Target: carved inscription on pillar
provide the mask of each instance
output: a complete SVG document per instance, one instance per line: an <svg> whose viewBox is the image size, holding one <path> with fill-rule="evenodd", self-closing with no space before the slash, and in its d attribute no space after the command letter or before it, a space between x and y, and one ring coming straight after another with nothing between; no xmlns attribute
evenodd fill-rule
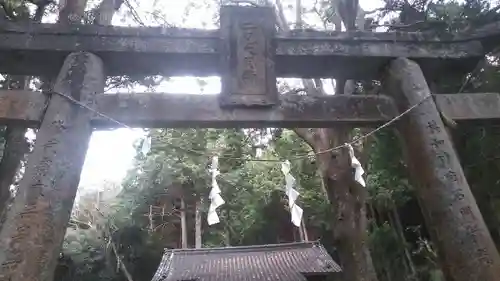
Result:
<svg viewBox="0 0 500 281"><path fill-rule="evenodd" d="M493 242L472 194L449 136L432 99L427 99L404 118L398 126L405 143L413 176L417 184L416 192L423 211L427 213L425 217L427 226L431 231L432 238L438 249L442 267L455 281L497 281L500 274L500 257ZM384 84L393 97L399 101L402 110L430 95L430 91L420 68L416 63L404 58L400 58L393 61L390 66L387 79Z"/></svg>
<svg viewBox="0 0 500 281"><path fill-rule="evenodd" d="M219 104L226 107L233 106L273 106L277 101L276 78L274 68L274 59L275 47L273 43L273 39L275 32L275 19L273 9L265 7L250 7L226 6L221 9L221 40L220 53L222 90Z"/></svg>
<svg viewBox="0 0 500 281"><path fill-rule="evenodd" d="M441 225L436 227L445 227L451 230L457 226L462 227L463 231L455 231L455 236L449 235L447 237L453 237L449 242L459 245L456 249L462 252L464 256L471 260L467 263L455 257L452 269L458 275L464 274L462 271L472 263L476 263L476 266L487 266L493 264L493 260L485 240L490 240L488 231L484 225L478 209L471 197L467 182L460 167L457 166L457 161L452 161L450 155L454 153L451 146L446 143L446 131L442 125L440 126L436 120L432 118L427 123L426 129L430 137L430 145L434 158L436 171L440 176L443 185L449 194L441 194L440 201L444 208L442 212L435 212L431 213L432 218ZM456 214L452 214L448 212L456 212Z"/></svg>
<svg viewBox="0 0 500 281"><path fill-rule="evenodd" d="M34 149L30 155L24 176L19 184L20 195L16 196L12 206L7 213L5 221L0 231L0 280L19 281L54 281L54 272L60 252L65 232L77 190L80 175L92 130L90 122L92 113L70 103L67 99L54 94L50 100L38 133ZM66 59L54 86L54 90L61 94L70 96L88 104L94 100L96 94L104 91L104 69L100 58L92 54L82 52L70 54Z"/></svg>

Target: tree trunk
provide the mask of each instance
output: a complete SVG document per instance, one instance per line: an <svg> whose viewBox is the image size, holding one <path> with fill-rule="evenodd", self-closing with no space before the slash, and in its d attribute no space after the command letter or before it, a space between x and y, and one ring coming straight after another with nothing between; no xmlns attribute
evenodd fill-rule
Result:
<svg viewBox="0 0 500 281"><path fill-rule="evenodd" d="M302 220L300 226L298 229L298 231L300 242L304 242L305 240L305 238L303 229ZM296 241L295 239L297 238L295 237L294 236L294 241Z"/></svg>
<svg viewBox="0 0 500 281"><path fill-rule="evenodd" d="M367 205L369 209L370 213L371 221L373 225L373 227L377 227L378 229L378 221L376 212L371 202L368 202ZM368 214L367 215L368 217Z"/></svg>
<svg viewBox="0 0 500 281"><path fill-rule="evenodd" d="M393 205L391 209L394 225L395 228L397 232L398 238L399 239L402 246L403 246L404 254L406 258L409 269L413 279L417 278L417 274L410 252L408 251L406 237L405 239L404 231L399 214L398 213L396 206Z"/></svg>
<svg viewBox="0 0 500 281"><path fill-rule="evenodd" d="M337 248L342 268L342 280L369 281L377 281L377 276L372 261L367 243L366 194L366 190L354 181L354 175L352 170L348 152L344 150L321 154L317 156L318 163L322 172L322 177L327 193L329 200L332 205L334 216L333 228L336 248ZM349 141L349 130L345 128L332 130L334 129L317 129L316 132L309 136L299 133L300 136L308 140L315 152L324 151L342 144Z"/></svg>
<svg viewBox="0 0 500 281"><path fill-rule="evenodd" d="M94 20L94 24L101 25L111 25L113 17L115 13L115 11L119 10L124 1L122 0L102 0L102 1L98 6L96 10L96 15Z"/></svg>
<svg viewBox="0 0 500 281"><path fill-rule="evenodd" d="M85 9L88 0L59 0L59 14L58 23L63 24L81 23L83 18Z"/></svg>
<svg viewBox="0 0 500 281"><path fill-rule="evenodd" d="M376 273L372 262L367 243L366 200L366 190L354 182L354 177L347 151L342 150L327 153L323 153L317 156L317 161L326 192L332 206L335 219L333 223L334 238L342 269L342 280L355 281L377 281ZM348 142L350 128L331 129L327 128L310 130L303 128L293 130L317 152L327 150L338 145ZM324 94L324 90L320 88L321 84L310 80L303 80L304 86L307 90L308 95L319 95ZM285 31L289 30L282 8L281 2L276 0L278 20L281 24L281 28ZM343 92L344 86L336 87ZM340 28L340 24L336 23L336 28Z"/></svg>
<svg viewBox="0 0 500 281"><path fill-rule="evenodd" d="M202 200L201 198L197 200L195 208L195 248L202 248L202 221L201 214Z"/></svg>
<svg viewBox="0 0 500 281"><path fill-rule="evenodd" d="M187 232L186 213L186 205L184 200L185 199L181 197L181 207L180 211L181 225L181 248L188 248L187 236Z"/></svg>
<svg viewBox="0 0 500 281"><path fill-rule="evenodd" d="M153 211L153 206L151 205L149 205L149 211L148 215L149 225L149 232L152 233L154 229Z"/></svg>
<svg viewBox="0 0 500 281"><path fill-rule="evenodd" d="M334 217L333 228L335 245L337 249L342 269L342 280L367 281L374 281L378 279L372 262L367 243L366 194L366 189L355 182L353 172L347 150L343 149L335 152L319 154L317 158L330 202L332 206ZM325 150L346 142L344 136L348 136L347 129L343 129L339 128L339 130L321 129L315 134L314 148L316 152Z"/></svg>
<svg viewBox="0 0 500 281"><path fill-rule="evenodd" d="M307 229L305 222L304 218L303 220L302 218L301 224L301 228L303 232L303 241L309 241L309 239Z"/></svg>
<svg viewBox="0 0 500 281"><path fill-rule="evenodd" d="M231 245L231 229L229 224L230 222L230 206L228 205L226 205L226 219L224 223L224 243L226 247L232 246Z"/></svg>
<svg viewBox="0 0 500 281"><path fill-rule="evenodd" d="M296 19L295 28L298 29L302 29L303 27L302 11L302 7L301 0L296 0Z"/></svg>

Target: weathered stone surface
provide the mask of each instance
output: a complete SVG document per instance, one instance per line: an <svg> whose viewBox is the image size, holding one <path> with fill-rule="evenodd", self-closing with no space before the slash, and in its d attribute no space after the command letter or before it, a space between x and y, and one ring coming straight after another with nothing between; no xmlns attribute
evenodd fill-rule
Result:
<svg viewBox="0 0 500 281"><path fill-rule="evenodd" d="M220 18L220 70L222 91L220 97L220 105L225 107L260 106L274 106L278 100L278 93L276 88L275 61L275 53L276 49L274 45L275 23L276 22L274 9L267 7L252 7L226 6L221 9Z"/></svg>
<svg viewBox="0 0 500 281"><path fill-rule="evenodd" d="M138 93L134 94L108 94L96 96L95 109L102 113L122 122L137 127L220 127L257 127L274 126L297 127L327 127L333 124L348 123L354 125L369 126L385 122L398 115L392 99L384 96L340 96L312 97L293 95L282 95L278 107L266 109L220 109L217 95L164 94L158 93ZM474 94L439 94L434 96L439 109L448 117L459 122L471 121L498 122L500 118L500 93L478 93ZM25 91L0 91L0 124L21 124L31 127L39 126L47 102L47 96L37 92ZM96 115L91 118L93 126L100 129L118 126Z"/></svg>
<svg viewBox="0 0 500 281"><path fill-rule="evenodd" d="M0 117L1 123L7 125L15 124L24 125L28 127L35 127L39 126L43 116L44 111L47 106L48 102L47 96L43 95L42 93L22 90L0 90Z"/></svg>
<svg viewBox="0 0 500 281"><path fill-rule="evenodd" d="M105 63L108 75L133 75L162 74L170 76L177 75L192 75L203 76L221 74L219 56L220 38L218 29L211 31L156 27L146 28L116 27L75 25L66 27L48 24L38 24L22 25L9 23L2 26L0 32L0 72L13 74L42 75L57 73L66 55L75 51L88 51L99 55ZM275 41L276 53L275 69L278 77L337 77L342 74L346 78L373 78L378 76L380 69L388 63L392 57L408 57L417 60L425 72L430 74L447 69L458 72L470 71L485 52L480 40L472 40L443 35L415 33L330 32L308 31L293 31L276 35Z"/></svg>
<svg viewBox="0 0 500 281"><path fill-rule="evenodd" d="M273 108L251 109L247 108L225 109L220 108L218 95L161 94L157 93L139 93L135 94L111 94L97 95L95 107L96 110L121 122L136 127L242 127L266 127L273 126L296 127L324 127L332 124L345 123L364 125L377 124L389 120L397 114L391 99L383 96L341 96L311 97L295 95L285 95L281 97L280 105ZM15 122L36 126L41 119L46 102L46 98L43 94L26 91L0 91L0 124L7 124ZM95 114L92 118L93 126L99 128L118 127L118 125ZM21 105L30 104L27 110L23 111Z"/></svg>
<svg viewBox="0 0 500 281"><path fill-rule="evenodd" d="M325 127L333 124L348 123L355 125L381 124L397 114L391 99L385 97L369 96L353 96L349 97L335 96L313 98L304 96L283 96L279 107L265 109L251 108L220 109L216 95L172 95L138 94L136 95L108 95L99 99L97 107L110 116L133 126L162 127L264 127L280 126L290 128L295 127ZM93 119L97 127L103 126L103 118Z"/></svg>
<svg viewBox="0 0 500 281"><path fill-rule="evenodd" d="M456 121L477 121L496 122L500 121L500 94L496 93L471 93L469 94L448 94L444 95L440 94L434 96L436 104L441 111L445 112L446 116Z"/></svg>
<svg viewBox="0 0 500 281"><path fill-rule="evenodd" d="M19 185L19 191L9 212L4 225L0 232L0 280L19 281L52 281L55 267L60 253L62 243L79 182L80 175L92 130L90 121L91 113L73 104L61 96L55 95L51 99L37 135L34 151L30 154L25 174ZM104 91L104 77L102 61L94 55L82 52L70 54L65 61L53 89L91 106L96 95Z"/></svg>
<svg viewBox="0 0 500 281"><path fill-rule="evenodd" d="M402 119L398 125L398 129L402 137L408 158L407 162L416 185L416 193L432 239L438 250L443 271L449 280L462 281L496 281L500 275L500 257L486 226L472 194L459 161L432 97L428 99ZM398 58L391 63L385 83L389 92L393 94L401 110L419 102L424 98L430 96L430 91L420 68L416 63L404 58Z"/></svg>
<svg viewBox="0 0 500 281"><path fill-rule="evenodd" d="M500 21L498 21L470 30L466 32L457 34L454 36L454 40L461 40L465 41L470 40L477 40L481 42L486 52L492 51L497 48L500 42Z"/></svg>

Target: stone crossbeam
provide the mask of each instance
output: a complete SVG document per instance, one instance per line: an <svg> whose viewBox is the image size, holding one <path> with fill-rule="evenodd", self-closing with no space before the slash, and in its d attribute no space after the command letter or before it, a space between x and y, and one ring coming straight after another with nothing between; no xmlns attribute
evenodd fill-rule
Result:
<svg viewBox="0 0 500 281"><path fill-rule="evenodd" d="M132 127L149 127L153 128L174 127L200 127L211 128L234 127L331 127L332 125L347 124L354 126L377 126L397 116L398 112L391 98L384 96L335 96L311 97L296 95L281 95L280 105L272 108L251 108L221 109L218 102L219 95L164 94L156 93L137 93L135 94L104 94L96 96L95 110ZM490 121L500 118L500 95L495 93L482 93L478 94L440 94L435 96L438 107L447 117L459 121ZM35 127L39 124L49 97L38 92L22 91L0 91L0 121L1 125L18 124ZM98 129L116 128L120 126L95 114L92 120L93 126Z"/></svg>
<svg viewBox="0 0 500 281"><path fill-rule="evenodd" d="M108 75L154 75L181 76L186 75L201 76L220 75L220 30L205 30L151 27L126 27L85 25L61 26L54 24L34 24L2 23L0 30L0 73L27 75L48 75L57 73L65 57L71 52L80 51L92 52L102 58ZM382 69L390 59L398 57L408 57L418 62L427 75L445 70L462 73L471 70L486 51L482 42L494 35L482 33L476 36L461 36L395 32L380 33L366 32L349 32L292 31L277 34L273 40L276 53L275 60L276 76L281 77L300 77L304 78L337 77L364 79L376 78Z"/></svg>

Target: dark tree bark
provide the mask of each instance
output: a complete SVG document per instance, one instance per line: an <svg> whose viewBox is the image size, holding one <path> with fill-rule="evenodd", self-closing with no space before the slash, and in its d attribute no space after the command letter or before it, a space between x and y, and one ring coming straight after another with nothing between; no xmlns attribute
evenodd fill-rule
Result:
<svg viewBox="0 0 500 281"><path fill-rule="evenodd" d="M180 209L181 229L181 246L184 250L184 248L188 248L187 233L187 226L186 205L185 201L183 197L181 197L180 205Z"/></svg>
<svg viewBox="0 0 500 281"><path fill-rule="evenodd" d="M333 228L335 243L340 259L340 263L343 269L342 276L342 280L370 281L376 281L377 277L369 251L367 242L366 189L354 181L354 177L347 149L342 150L330 153L321 154L317 156L323 180L327 190L329 200L332 206L334 217ZM348 136L348 130L330 130L322 129L321 134L315 137L316 140L315 151L322 151L346 142L344 136Z"/></svg>
<svg viewBox="0 0 500 281"><path fill-rule="evenodd" d="M197 198L195 206L195 248L202 248L202 219L201 214L202 202L201 198Z"/></svg>
<svg viewBox="0 0 500 281"><path fill-rule="evenodd" d="M88 0L60 0L59 5L59 14L58 23L62 24L66 24L79 23L81 22L83 18L86 5Z"/></svg>
<svg viewBox="0 0 500 281"><path fill-rule="evenodd" d="M102 1L98 6L96 10L96 16L95 14L94 24L101 25L111 25L113 17L115 13L115 12L119 10L124 1L122 0L102 0Z"/></svg>
<svg viewBox="0 0 500 281"><path fill-rule="evenodd" d="M347 150L338 151L320 154L316 156L319 169L328 198L332 206L335 219L332 224L335 244L342 268L342 280L357 281L377 281L377 277L369 251L367 243L366 194L366 190L354 181L354 176ZM339 128L334 129L328 128L317 129L295 128L295 132L308 143L315 152L321 152L345 143L349 141L350 128ZM357 1L339 3L332 0L333 8L338 8L339 4L343 5L345 18L337 20L335 29L340 29L340 20L344 20L350 31L356 28L354 24L358 7ZM307 95L325 95L320 79L314 80L303 80L303 84L307 91ZM276 1L279 21L283 30L288 30L280 1ZM346 82L340 81L341 87L337 85L337 91L344 93ZM301 18L296 21L301 23Z"/></svg>
<svg viewBox="0 0 500 281"><path fill-rule="evenodd" d="M407 241L405 236L403 227L400 216L397 210L396 206L393 205L391 209L392 216L393 218L394 226L397 232L398 238L400 241L401 245L403 245L404 249L403 249L406 260L407 260L408 268L413 279L417 278L417 272L410 253L407 246ZM388 215L391 216L391 214Z"/></svg>

